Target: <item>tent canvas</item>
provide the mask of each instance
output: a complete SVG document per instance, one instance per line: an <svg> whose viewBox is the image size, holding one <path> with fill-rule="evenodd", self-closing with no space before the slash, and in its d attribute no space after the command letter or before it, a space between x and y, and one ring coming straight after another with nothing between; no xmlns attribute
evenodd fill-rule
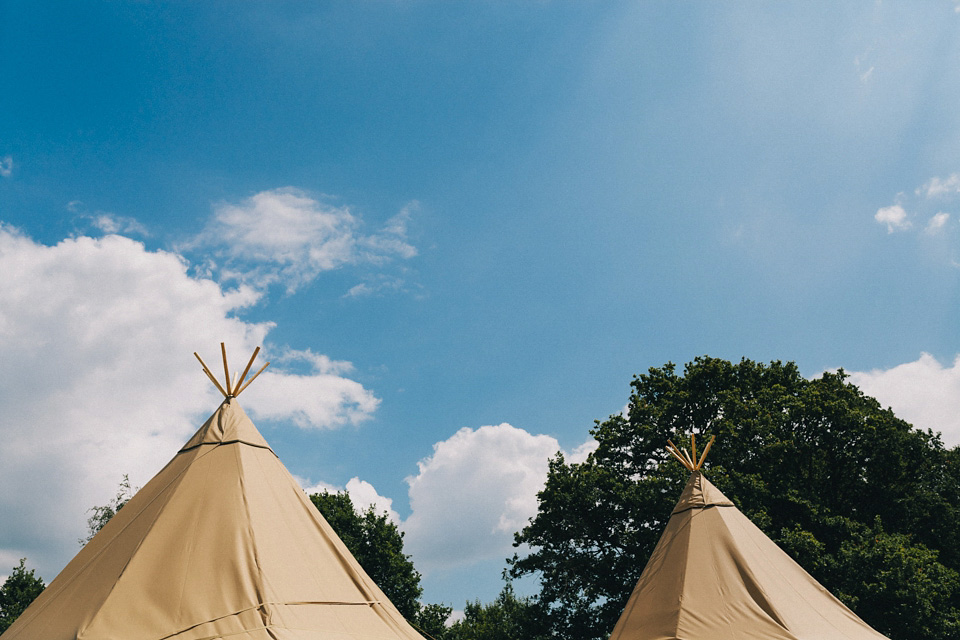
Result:
<svg viewBox="0 0 960 640"><path fill-rule="evenodd" d="M659 541L611 635L612 640L883 640L886 638L869 626L822 586L758 528L700 472L703 458L696 464L675 454L692 473Z"/></svg>
<svg viewBox="0 0 960 640"><path fill-rule="evenodd" d="M9 628L1 640L319 640L422 640L355 560L245 414L229 391L223 403L171 460L92 539ZM242 390L239 384L227 381L226 390Z"/></svg>

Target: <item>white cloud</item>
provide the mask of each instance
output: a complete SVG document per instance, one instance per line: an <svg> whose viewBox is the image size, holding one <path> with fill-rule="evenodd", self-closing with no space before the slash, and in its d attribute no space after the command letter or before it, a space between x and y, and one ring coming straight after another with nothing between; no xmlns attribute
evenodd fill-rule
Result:
<svg viewBox="0 0 960 640"><path fill-rule="evenodd" d="M927 198L939 198L960 192L960 173L954 173L944 179L937 177L933 177L921 187L916 190L917 195L925 196Z"/></svg>
<svg viewBox="0 0 960 640"><path fill-rule="evenodd" d="M388 222L381 232L370 235L361 234L362 224L345 205L338 207L311 197L301 190L289 187L258 193L239 204L222 203L216 206L213 217L202 234L185 248L212 248L221 263L211 261L209 268L260 287L282 282L289 293L316 278L321 273L349 264L381 264L394 258L407 259L417 255L416 248L407 242L407 227L414 205L408 206Z"/></svg>
<svg viewBox="0 0 960 640"><path fill-rule="evenodd" d="M360 512L364 512L372 506L379 513L386 512L390 520L395 524L400 524L400 519L399 515L392 507L392 499L380 495L370 483L355 477L347 482L346 489L356 509Z"/></svg>
<svg viewBox="0 0 960 640"><path fill-rule="evenodd" d="M506 424L475 429L462 428L449 439L435 444L433 454L419 462L417 475L407 478L412 515L403 523L408 549L421 571L445 570L468 565L491 558L505 558L512 553L513 533L523 527L537 511L537 494L546 480L548 461L560 448L555 438L545 435L535 435Z"/></svg>
<svg viewBox="0 0 960 640"><path fill-rule="evenodd" d="M578 464L584 462L590 454L597 450L599 442L591 437L590 439L578 446L566 457L566 461L570 463L574 463Z"/></svg>
<svg viewBox="0 0 960 640"><path fill-rule="evenodd" d="M300 428L334 428L348 424L358 424L368 419L378 406L380 401L359 383L337 375L316 372L306 375L272 372L268 369L244 392L243 399L254 418L276 420L290 420Z"/></svg>
<svg viewBox="0 0 960 640"><path fill-rule="evenodd" d="M11 155L6 155L0 159L0 177L9 177L12 175L14 166L13 159Z"/></svg>
<svg viewBox="0 0 960 640"><path fill-rule="evenodd" d="M865 394L875 397L883 406L892 408L895 414L919 428L942 432L944 441L949 446L960 445L960 354L950 367L944 367L931 354L923 353L918 360L885 370L879 369L863 372L850 372L850 381L857 385Z"/></svg>
<svg viewBox="0 0 960 640"><path fill-rule="evenodd" d="M247 323L235 317L235 312L257 300L258 294L248 288L226 291L213 281L189 277L186 261L174 253L146 250L142 244L120 236L70 238L52 246L41 245L9 228L0 227L0 367L0 439L0 482L4 487L0 500L0 536L0 559L26 556L48 581L76 552L90 506L104 503L113 493L123 473L129 473L132 485L141 486L167 461L219 402L219 395L200 372L193 350L217 361L219 343L223 340L239 363L267 338L271 323ZM323 428L364 420L376 407L378 400L358 383L336 375L348 366L309 352L300 353L310 363L308 372L293 374L268 370L242 396L243 405L254 414L296 420L303 426ZM271 356L266 345L260 363Z"/></svg>
<svg viewBox="0 0 960 640"><path fill-rule="evenodd" d="M333 493L343 491L346 489L321 481L313 482L309 479L293 474L293 476L300 485L303 491L309 495L326 492Z"/></svg>
<svg viewBox="0 0 960 640"><path fill-rule="evenodd" d="M948 221L950 216L950 213L939 212L930 219L925 229L928 234L934 234L942 230Z"/></svg>
<svg viewBox="0 0 960 640"><path fill-rule="evenodd" d="M308 495L325 492L334 493L347 491L357 513L362 513L372 506L377 513L386 513L389 520L395 524L400 525L401 521L399 514L393 508L393 500L379 494L371 483L361 480L357 477L353 477L347 482L346 487L340 487L321 481L313 483L308 480L295 476L303 489Z"/></svg>
<svg viewBox="0 0 960 640"><path fill-rule="evenodd" d="M880 208L874 216L877 223L886 224L889 233L896 231L901 231L910 228L911 224L907 219L907 214L903 207L899 203L888 207Z"/></svg>

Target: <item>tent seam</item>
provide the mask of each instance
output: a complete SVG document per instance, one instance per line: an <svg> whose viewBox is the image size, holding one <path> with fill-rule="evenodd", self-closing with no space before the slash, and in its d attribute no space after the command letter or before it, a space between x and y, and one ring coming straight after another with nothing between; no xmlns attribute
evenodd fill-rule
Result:
<svg viewBox="0 0 960 640"><path fill-rule="evenodd" d="M246 517L246 527L250 537L254 562L257 570L257 578L256 588L258 600L262 603L266 601L264 590L266 581L260 561L257 540L251 521L252 521L250 507L248 497L245 490L246 482L243 465L240 456L240 448L235 448L235 457L237 466L242 498ZM260 610L260 616L264 625L271 625L271 612L265 608Z"/></svg>

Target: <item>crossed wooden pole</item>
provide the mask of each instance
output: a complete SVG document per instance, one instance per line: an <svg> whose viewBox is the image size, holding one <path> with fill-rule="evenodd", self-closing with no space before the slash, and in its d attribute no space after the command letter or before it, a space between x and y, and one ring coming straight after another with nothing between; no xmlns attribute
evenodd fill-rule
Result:
<svg viewBox="0 0 960 640"><path fill-rule="evenodd" d="M269 361L265 364L244 384L244 381L260 350L259 345L255 350L244 370L238 379L236 372L234 372L232 383L230 376L225 344L221 341L221 348L225 377L225 388L219 382L196 351L194 354L202 366L204 372L225 398L236 397L252 383L269 365Z"/></svg>
<svg viewBox="0 0 960 640"><path fill-rule="evenodd" d="M691 432L691 452L678 448L669 438L666 450L686 468L692 472L700 470L711 447L716 438L714 435L708 443L699 459L697 459L696 436Z"/></svg>

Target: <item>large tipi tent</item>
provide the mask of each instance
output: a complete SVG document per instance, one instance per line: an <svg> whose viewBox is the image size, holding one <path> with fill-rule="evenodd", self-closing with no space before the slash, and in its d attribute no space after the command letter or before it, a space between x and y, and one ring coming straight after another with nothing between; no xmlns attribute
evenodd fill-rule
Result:
<svg viewBox="0 0 960 640"><path fill-rule="evenodd" d="M228 374L225 388L203 367L226 399L172 460L117 513L10 627L1 640L423 640L369 578L297 484L236 401L257 351L241 377L231 385Z"/></svg>
<svg viewBox="0 0 960 640"><path fill-rule="evenodd" d="M816 581L735 507L700 471L707 451L697 460L695 441L692 456L671 444L669 450L692 473L662 535L611 635L611 640L882 640L886 637L871 628Z"/></svg>

